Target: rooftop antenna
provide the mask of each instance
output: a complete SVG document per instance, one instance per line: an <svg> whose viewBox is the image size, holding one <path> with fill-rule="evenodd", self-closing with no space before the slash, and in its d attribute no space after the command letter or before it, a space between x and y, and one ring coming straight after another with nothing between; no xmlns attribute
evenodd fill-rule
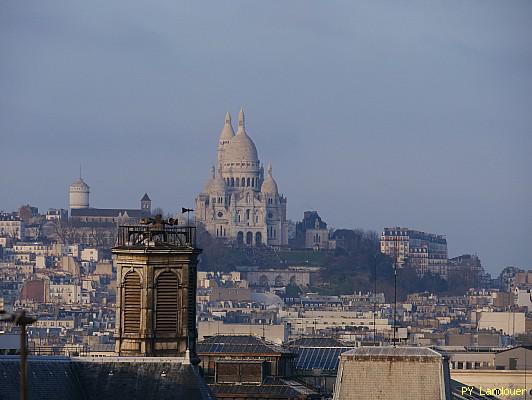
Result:
<svg viewBox="0 0 532 400"><path fill-rule="evenodd" d="M397 255L399 243L399 240L397 236L395 236L394 251L394 297L393 320L393 346L396 347L396 332L397 326L396 328L397 320L397 277Z"/></svg>
<svg viewBox="0 0 532 400"><path fill-rule="evenodd" d="M27 339L26 327L36 322L36 318L28 316L24 310L13 313L8 313L0 309L1 321L11 322L20 327L20 400L27 400L28 396L27 389L28 389L27 380Z"/></svg>
<svg viewBox="0 0 532 400"><path fill-rule="evenodd" d="M396 338L397 320L396 322L397 316L397 262L395 262L394 265L394 306L393 327L393 346L396 347Z"/></svg>
<svg viewBox="0 0 532 400"><path fill-rule="evenodd" d="M373 303L373 326L374 330L373 343L375 347L376 345L376 316L377 312L376 307L376 303L377 277L377 258L378 254L375 254L374 261L374 282Z"/></svg>
<svg viewBox="0 0 532 400"><path fill-rule="evenodd" d="M182 207L182 214L185 213L187 213L187 226L190 226L190 212L194 211L194 209L191 209Z"/></svg>

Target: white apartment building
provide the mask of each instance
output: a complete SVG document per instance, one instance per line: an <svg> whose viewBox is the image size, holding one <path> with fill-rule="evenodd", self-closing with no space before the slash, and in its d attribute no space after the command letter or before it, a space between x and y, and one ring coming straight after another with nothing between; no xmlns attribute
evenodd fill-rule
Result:
<svg viewBox="0 0 532 400"><path fill-rule="evenodd" d="M11 214L0 214L0 236L8 236L15 239L19 240L23 238L24 234L24 225L20 218Z"/></svg>
<svg viewBox="0 0 532 400"><path fill-rule="evenodd" d="M81 300L81 289L79 285L75 284L55 284L51 283L50 286L49 296L52 303L65 304L79 304Z"/></svg>

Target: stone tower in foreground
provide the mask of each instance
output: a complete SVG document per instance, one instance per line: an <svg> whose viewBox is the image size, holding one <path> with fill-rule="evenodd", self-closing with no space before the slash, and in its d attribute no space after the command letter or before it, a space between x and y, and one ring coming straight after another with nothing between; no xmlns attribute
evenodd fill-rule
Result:
<svg viewBox="0 0 532 400"><path fill-rule="evenodd" d="M117 244L113 249L117 270L116 346L115 350L118 355L129 356L156 356L189 357L193 362L197 359L195 348L197 335L196 324L196 277L198 257L201 251L195 247L195 227L177 227L172 219L165 221L159 215L154 218L144 219L139 226L120 226Z"/></svg>

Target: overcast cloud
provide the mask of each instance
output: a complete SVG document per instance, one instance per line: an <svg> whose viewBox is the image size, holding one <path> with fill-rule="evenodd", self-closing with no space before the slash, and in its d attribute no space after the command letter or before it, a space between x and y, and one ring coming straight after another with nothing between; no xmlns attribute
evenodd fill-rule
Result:
<svg viewBox="0 0 532 400"><path fill-rule="evenodd" d="M84 178L91 187L92 207L136 207L143 192L149 192L154 204L168 211L191 205L207 179L226 110L235 118L240 106L245 106L248 132L256 143L262 163L271 162L280 189L288 198L289 218L300 219L304 210L317 209L330 226L380 230L385 226L401 225L447 235L450 256L476 252L490 272L497 273L506 265L532 266L532 1L189 1L38 1L3 1L0 5L0 209L12 210L27 202L40 208L67 207L67 190L82 163Z"/></svg>

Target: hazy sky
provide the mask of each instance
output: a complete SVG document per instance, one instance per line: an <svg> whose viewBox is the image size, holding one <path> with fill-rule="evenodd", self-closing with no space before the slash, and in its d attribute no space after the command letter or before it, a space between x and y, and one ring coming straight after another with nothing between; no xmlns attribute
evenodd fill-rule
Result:
<svg viewBox="0 0 532 400"><path fill-rule="evenodd" d="M497 273L506 265L532 266L532 1L353 1L86 1L7 1L0 2L0 209L13 210L25 202L41 208L67 207L68 185L76 178L80 163L91 190L91 207L137 207L144 192L148 192L155 205L169 211L192 206L194 197L204 185L215 160L217 142L226 110L232 113L234 122L240 105L245 107L248 132L256 143L262 163L271 162L280 189L288 198L288 218L300 219L304 210L317 209L330 226L380 230L385 226L401 225L447 235L450 256L477 252L488 271Z"/></svg>

